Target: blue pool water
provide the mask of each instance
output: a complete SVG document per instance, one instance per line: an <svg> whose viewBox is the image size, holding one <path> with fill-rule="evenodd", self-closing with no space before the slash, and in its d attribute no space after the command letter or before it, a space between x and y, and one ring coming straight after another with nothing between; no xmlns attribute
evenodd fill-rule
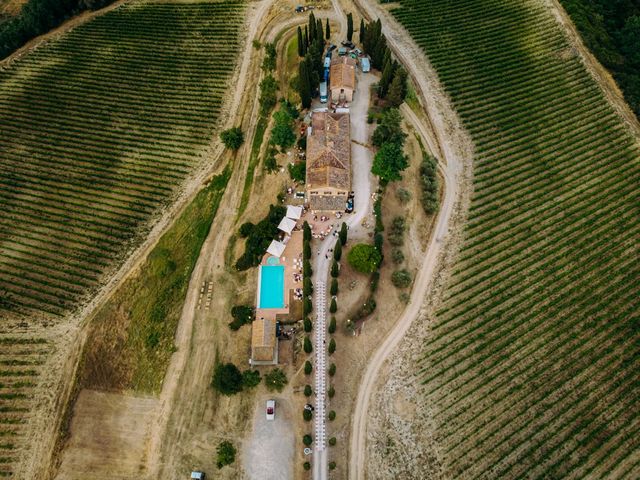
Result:
<svg viewBox="0 0 640 480"><path fill-rule="evenodd" d="M259 307L260 308L284 308L284 279L285 267L282 265L262 265L260 269Z"/></svg>

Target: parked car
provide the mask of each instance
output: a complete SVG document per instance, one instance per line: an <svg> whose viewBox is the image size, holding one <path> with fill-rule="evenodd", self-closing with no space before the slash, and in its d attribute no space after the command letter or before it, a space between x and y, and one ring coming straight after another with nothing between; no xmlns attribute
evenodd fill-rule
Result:
<svg viewBox="0 0 640 480"><path fill-rule="evenodd" d="M328 48L328 52L331 52L337 48L337 46L333 44L331 44Z"/></svg>
<svg viewBox="0 0 640 480"><path fill-rule="evenodd" d="M353 42L349 41L344 41L340 43L345 47L350 48L348 49L353 49L355 48L355 44Z"/></svg>
<svg viewBox="0 0 640 480"><path fill-rule="evenodd" d="M354 204L354 197L351 195L350 194L346 203L346 210L345 208L346 213L351 213L353 212Z"/></svg>
<svg viewBox="0 0 640 480"><path fill-rule="evenodd" d="M266 403L266 419L270 421L274 420L275 418L275 400L268 400Z"/></svg>
<svg viewBox="0 0 640 480"><path fill-rule="evenodd" d="M191 473L191 477L189 477L193 480L205 480L205 473L200 471L192 471Z"/></svg>

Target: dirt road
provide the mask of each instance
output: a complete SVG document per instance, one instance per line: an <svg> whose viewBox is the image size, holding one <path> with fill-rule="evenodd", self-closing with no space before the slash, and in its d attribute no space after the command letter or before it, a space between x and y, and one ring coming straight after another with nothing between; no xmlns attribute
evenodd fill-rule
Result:
<svg viewBox="0 0 640 480"><path fill-rule="evenodd" d="M358 480L365 479L365 451L367 435L367 417L370 400L380 369L397 346L420 311L426 295L433 283L445 239L449 233L454 210L460 203L464 187L465 171L470 170L472 155L471 143L459 124L451 106L438 83L435 73L420 50L387 13L372 1L359 0L355 2L367 18L382 18L383 30L390 47L412 77L423 105L427 106L427 113L430 124L429 128L409 109L405 110L408 118L425 143L429 144L431 128L435 132L438 142L439 164L444 180L445 194L425 256L416 278L408 305L391 332L371 358L363 376L358 393L352 421L352 429L349 456L349 478Z"/></svg>

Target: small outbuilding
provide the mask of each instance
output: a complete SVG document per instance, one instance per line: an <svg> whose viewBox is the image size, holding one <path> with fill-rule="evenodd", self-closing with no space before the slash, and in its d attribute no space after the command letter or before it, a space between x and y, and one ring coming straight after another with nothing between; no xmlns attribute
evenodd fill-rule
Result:
<svg viewBox="0 0 640 480"><path fill-rule="evenodd" d="M353 98L353 94L356 86L356 79L355 74L356 60L350 57L340 57L332 60L330 71L330 87L331 99L333 103L344 102L351 102Z"/></svg>

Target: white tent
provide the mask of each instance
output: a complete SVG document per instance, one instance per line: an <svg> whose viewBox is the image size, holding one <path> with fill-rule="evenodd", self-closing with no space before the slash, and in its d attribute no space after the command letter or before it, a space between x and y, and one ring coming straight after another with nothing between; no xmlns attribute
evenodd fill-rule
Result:
<svg viewBox="0 0 640 480"><path fill-rule="evenodd" d="M292 231L296 225L296 221L290 218L286 217L284 217L281 221L278 226L278 230L279 229L290 235Z"/></svg>
<svg viewBox="0 0 640 480"><path fill-rule="evenodd" d="M288 204L287 209L286 217L296 220L300 219L302 214L302 207L300 206L293 206L289 205Z"/></svg>
<svg viewBox="0 0 640 480"><path fill-rule="evenodd" d="M276 240L273 240L269 246L267 250L267 254L268 253L279 258L282 254L286 248L285 244L282 243Z"/></svg>

